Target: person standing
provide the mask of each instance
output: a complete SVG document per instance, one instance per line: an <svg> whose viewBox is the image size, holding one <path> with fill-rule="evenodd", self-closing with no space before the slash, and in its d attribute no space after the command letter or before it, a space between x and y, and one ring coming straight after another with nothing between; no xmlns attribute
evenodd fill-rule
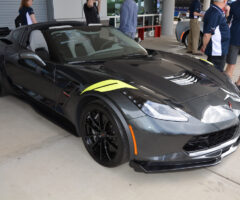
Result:
<svg viewBox="0 0 240 200"><path fill-rule="evenodd" d="M32 7L33 3L33 0L22 0L21 3L21 5L19 9L19 14L20 22L21 26L34 24L37 23L37 22L34 11Z"/></svg>
<svg viewBox="0 0 240 200"><path fill-rule="evenodd" d="M223 11L227 4L227 0L214 0L214 2L211 6L207 11L204 17L204 30L203 45L201 51L205 53L208 57L208 61L212 62L219 71L223 72L226 62L226 57L228 53L229 46L230 40L230 30L227 21L226 16L224 11Z"/></svg>
<svg viewBox="0 0 240 200"><path fill-rule="evenodd" d="M228 21L231 26L230 30L231 32L231 36L229 52L227 58L227 63L228 65L226 70L226 74L231 78L232 78L235 67L237 62L237 58L240 51L240 0L237 0L237 1L231 4L230 17L229 15ZM236 84L240 89L240 76L239 79Z"/></svg>
<svg viewBox="0 0 240 200"><path fill-rule="evenodd" d="M198 52L199 43L200 35L200 26L199 17L203 17L203 14L201 14L201 5L200 0L192 0L192 2L189 9L190 13L190 30L188 38L188 49L187 53L191 53L194 55L202 55L202 53Z"/></svg>
<svg viewBox="0 0 240 200"><path fill-rule="evenodd" d="M100 15L99 15L101 7L101 0L87 0L87 1L84 5L84 11L86 19L87 24L96 24L100 23ZM96 2L98 2L98 6L97 4Z"/></svg>
<svg viewBox="0 0 240 200"><path fill-rule="evenodd" d="M135 38L136 30L137 26L138 8L138 7L135 1L133 0L125 0L123 4L122 5L120 12L120 26L119 30L125 34L133 39Z"/></svg>

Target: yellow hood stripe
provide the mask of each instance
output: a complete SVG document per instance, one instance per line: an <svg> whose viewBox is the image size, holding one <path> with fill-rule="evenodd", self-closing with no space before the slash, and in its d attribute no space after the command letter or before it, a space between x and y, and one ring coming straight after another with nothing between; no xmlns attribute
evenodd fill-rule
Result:
<svg viewBox="0 0 240 200"><path fill-rule="evenodd" d="M94 91L103 92L107 92L120 89L126 88L133 89L137 89L137 88L130 85L121 81L117 80L104 80L106 81L99 82L90 86L84 90L81 94L85 93L86 92L94 90Z"/></svg>
<svg viewBox="0 0 240 200"><path fill-rule="evenodd" d="M213 66L215 65L211 62L205 59L199 59L201 60Z"/></svg>

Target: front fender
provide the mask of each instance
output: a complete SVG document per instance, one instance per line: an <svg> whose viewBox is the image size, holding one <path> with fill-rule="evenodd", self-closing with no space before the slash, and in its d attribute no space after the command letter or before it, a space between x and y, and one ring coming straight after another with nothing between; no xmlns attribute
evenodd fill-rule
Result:
<svg viewBox="0 0 240 200"><path fill-rule="evenodd" d="M122 94L118 91L112 91L110 92L105 93L95 92L88 92L82 95L78 95L72 98L68 103L65 108L66 112L67 117L68 116L75 126L77 130L78 135L81 136L80 128L79 126L78 119L79 121L81 111L84 106L85 105L92 100L100 99L102 101L106 104L113 110L120 120L127 136L129 144L130 160L133 159L134 155L134 144L133 140L132 135L129 128L129 121L132 119L144 116L146 116L133 104Z"/></svg>

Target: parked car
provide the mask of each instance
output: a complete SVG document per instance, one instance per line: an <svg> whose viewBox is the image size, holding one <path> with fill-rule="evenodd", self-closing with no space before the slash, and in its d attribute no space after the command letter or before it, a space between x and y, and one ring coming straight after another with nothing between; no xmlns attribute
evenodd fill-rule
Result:
<svg viewBox="0 0 240 200"><path fill-rule="evenodd" d="M175 30L177 40L182 43L187 47L188 47L188 38L190 30L190 21L189 19L185 19L183 20L179 20L179 21L176 27L176 32ZM199 49L200 49L202 45L203 37L203 22L200 22L200 28L201 32L200 32Z"/></svg>
<svg viewBox="0 0 240 200"><path fill-rule="evenodd" d="M0 39L0 96L11 95L19 96L23 99L32 102L37 106L72 124L75 128L78 135L82 137L83 142L87 150L94 160L105 167L115 167L127 162L137 171L146 172L157 172L204 167L218 164L223 158L236 150L240 141L239 123L240 105L239 91L233 83L225 75L214 68L211 64L204 60L176 54L145 49L133 40L114 28L103 26L87 26L80 22L50 22L25 26L14 30L7 36Z"/></svg>

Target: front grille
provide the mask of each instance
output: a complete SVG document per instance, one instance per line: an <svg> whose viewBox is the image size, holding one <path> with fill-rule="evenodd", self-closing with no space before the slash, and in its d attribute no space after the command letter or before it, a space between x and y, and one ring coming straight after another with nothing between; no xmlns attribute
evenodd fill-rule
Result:
<svg viewBox="0 0 240 200"><path fill-rule="evenodd" d="M238 126L234 126L234 127L229 128L221 131L208 134L194 137L185 145L183 149L186 151L191 152L209 149L222 144L233 138L234 135L238 128Z"/></svg>

